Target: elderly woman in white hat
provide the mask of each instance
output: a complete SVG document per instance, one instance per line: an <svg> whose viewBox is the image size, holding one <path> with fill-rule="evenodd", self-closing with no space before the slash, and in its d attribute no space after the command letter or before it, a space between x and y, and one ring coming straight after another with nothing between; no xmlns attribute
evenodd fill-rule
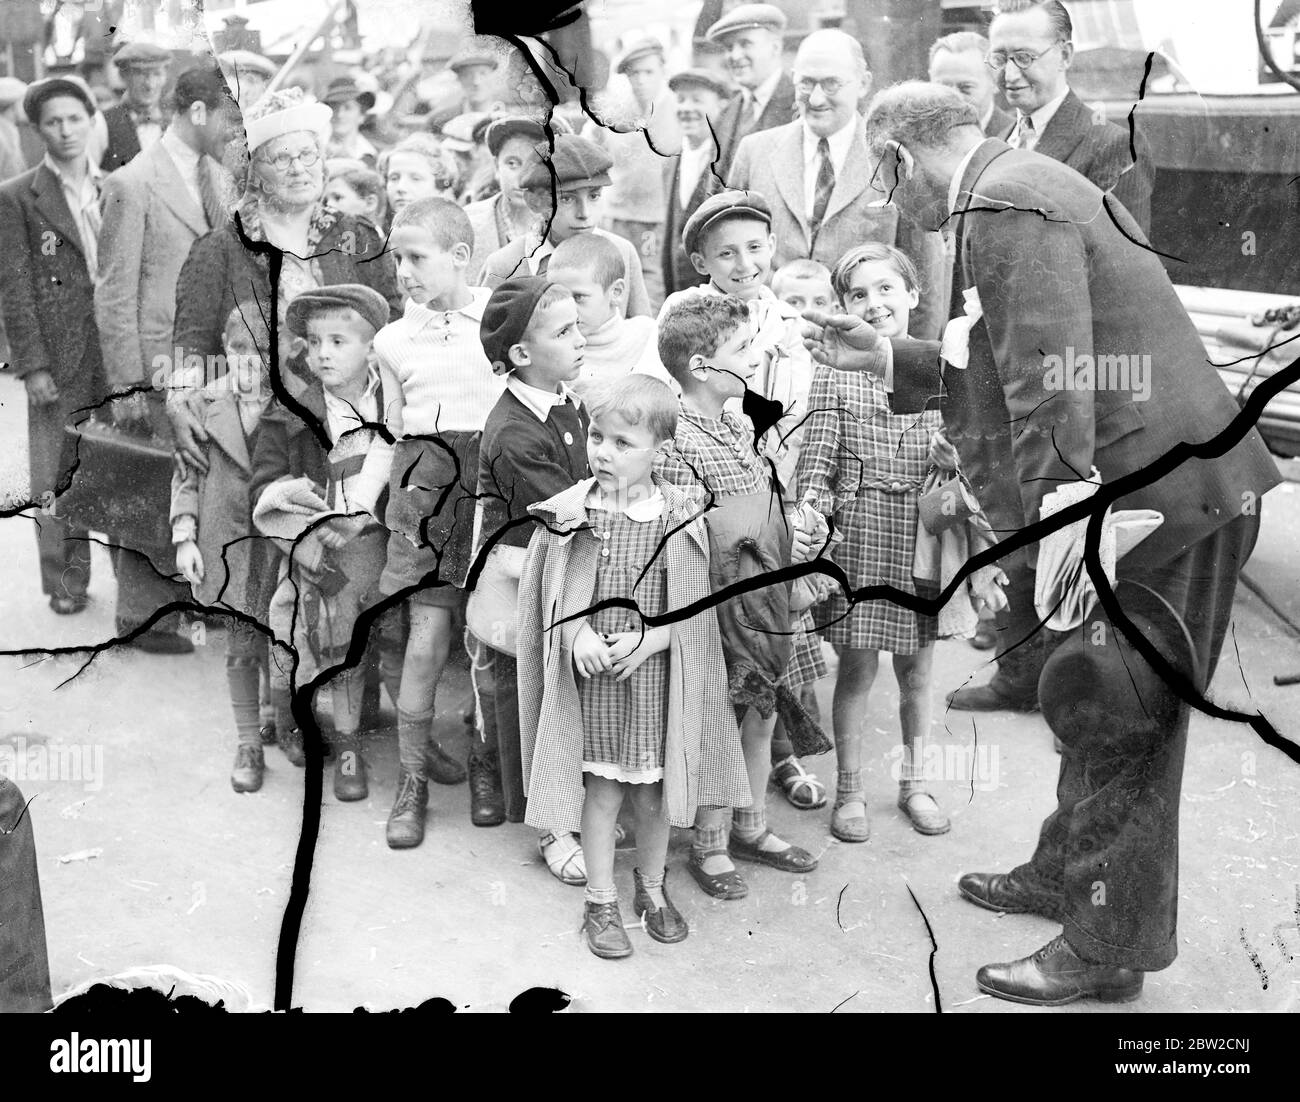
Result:
<svg viewBox="0 0 1300 1102"><path fill-rule="evenodd" d="M181 460L204 469L203 431L195 415L196 389L186 385L195 365L217 363L225 321L237 303L255 315L276 304L280 322L282 378L292 390L296 351L283 321L288 302L302 292L323 286L362 283L380 292L388 300L394 319L401 313L401 294L396 282L394 264L373 224L326 208L321 201L325 187L325 148L331 132L331 109L295 87L264 95L244 116L249 154L245 194L227 223L195 241L178 279L174 341L185 375L173 379L172 416ZM272 288L271 268L279 268L277 286Z"/></svg>

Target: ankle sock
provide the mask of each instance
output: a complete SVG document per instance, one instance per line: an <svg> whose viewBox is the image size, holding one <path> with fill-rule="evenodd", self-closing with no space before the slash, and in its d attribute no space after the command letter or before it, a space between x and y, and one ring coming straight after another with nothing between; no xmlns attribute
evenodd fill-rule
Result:
<svg viewBox="0 0 1300 1102"><path fill-rule="evenodd" d="M725 822L713 826L695 826L692 847L697 854L702 854L709 851L727 850L728 832Z"/></svg>
<svg viewBox="0 0 1300 1102"><path fill-rule="evenodd" d="M412 714L399 707L397 711L399 760L402 768L411 773L421 776L426 772L425 757L431 739L433 718L434 714L432 710L422 714Z"/></svg>
<svg viewBox="0 0 1300 1102"><path fill-rule="evenodd" d="M837 805L852 799L862 800L864 793L863 788L862 771L858 769L849 771L841 770L837 771L836 791Z"/></svg>
<svg viewBox="0 0 1300 1102"><path fill-rule="evenodd" d="M753 843L766 831L765 814L765 809L760 803L747 808L734 809L733 814L732 833L744 841Z"/></svg>
<svg viewBox="0 0 1300 1102"><path fill-rule="evenodd" d="M604 888L596 888L588 884L584 890L585 903L594 904L618 903L618 892L616 887Z"/></svg>

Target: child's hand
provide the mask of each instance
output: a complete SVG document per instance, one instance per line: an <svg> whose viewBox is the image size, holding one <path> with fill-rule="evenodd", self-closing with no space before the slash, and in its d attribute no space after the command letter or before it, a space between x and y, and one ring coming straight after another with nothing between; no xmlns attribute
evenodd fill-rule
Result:
<svg viewBox="0 0 1300 1102"><path fill-rule="evenodd" d="M296 542L293 548L292 561L296 566L310 574L318 573L324 562L324 545L320 535L320 529L313 529Z"/></svg>
<svg viewBox="0 0 1300 1102"><path fill-rule="evenodd" d="M939 469L948 471L955 470L958 465L958 452L954 445L950 443L940 429L931 436L929 456L930 462Z"/></svg>
<svg viewBox="0 0 1300 1102"><path fill-rule="evenodd" d="M584 624L576 636L573 647L573 660L575 668L582 677L587 678L611 670L612 660L609 646L588 624Z"/></svg>
<svg viewBox="0 0 1300 1102"><path fill-rule="evenodd" d="M327 530L342 538L342 544L327 544L327 546L336 547L342 546L358 536L370 519L367 516L343 516L331 518L324 526Z"/></svg>
<svg viewBox="0 0 1300 1102"><path fill-rule="evenodd" d="M1008 607L1008 600L1001 587L1008 584L1009 578L996 564L977 569L970 577L970 586L972 605L977 613L985 609L995 613Z"/></svg>
<svg viewBox="0 0 1300 1102"><path fill-rule="evenodd" d="M204 576L204 566L202 556L197 543L192 540L188 540L176 546L176 562L177 570L193 585L200 585Z"/></svg>
<svg viewBox="0 0 1300 1102"><path fill-rule="evenodd" d="M617 674L616 681L625 681L647 658L668 648L671 638L670 629L667 625L642 631L632 631L612 633L606 637L609 653L613 661L612 671Z"/></svg>
<svg viewBox="0 0 1300 1102"><path fill-rule="evenodd" d="M349 538L344 534L330 527L326 524L319 527L314 531L322 546L326 548L336 550L345 546Z"/></svg>

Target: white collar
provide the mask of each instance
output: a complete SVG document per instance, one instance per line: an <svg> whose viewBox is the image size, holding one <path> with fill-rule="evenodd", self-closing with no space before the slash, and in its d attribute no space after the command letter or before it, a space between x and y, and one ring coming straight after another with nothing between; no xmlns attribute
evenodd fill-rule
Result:
<svg viewBox="0 0 1300 1102"><path fill-rule="evenodd" d="M164 149L178 166L196 168L202 155L190 146L169 126L163 133L160 141Z"/></svg>
<svg viewBox="0 0 1300 1102"><path fill-rule="evenodd" d="M1044 130L1061 106L1065 98L1069 95L1070 90L1068 86L1056 97L1029 114L1034 130L1040 139ZM1023 113L1017 111L1017 125Z"/></svg>
<svg viewBox="0 0 1300 1102"><path fill-rule="evenodd" d="M759 109L758 113L765 109L775 92L777 86L783 74L783 70L779 65L776 70L756 88L749 92L749 100L751 111L755 104Z"/></svg>
<svg viewBox="0 0 1300 1102"><path fill-rule="evenodd" d="M975 154L985 142L992 139L987 138L982 141L973 145L964 156L958 165L949 186L948 197L948 210L950 214L957 210L957 203L963 178L969 165Z"/></svg>
<svg viewBox="0 0 1300 1102"><path fill-rule="evenodd" d="M492 293L490 288L469 287L471 298L469 302L460 308L448 311L438 310L408 299L404 313L405 317L414 321L437 324L440 318L443 324L449 323L450 314L460 314L477 323L481 323L483 312Z"/></svg>
<svg viewBox="0 0 1300 1102"><path fill-rule="evenodd" d="M354 419L365 420L360 411L348 400L334 394L328 388L323 388L324 401L328 411L346 419ZM361 396L362 402L373 397L380 384L380 377L377 369L373 364L369 367L366 383Z"/></svg>
<svg viewBox="0 0 1300 1102"><path fill-rule="evenodd" d="M854 139L862 123L861 116L855 111L849 122L839 130L827 136L832 164L838 174L842 168ZM804 142L804 162L812 161L817 155L817 150L821 139L808 126L806 122L802 122Z"/></svg>
<svg viewBox="0 0 1300 1102"><path fill-rule="evenodd" d="M661 518L667 502L657 485L651 497L624 505L619 511L623 512L629 519L639 523L644 523ZM598 483L594 481L583 504L589 509L599 509L604 508L601 491Z"/></svg>
<svg viewBox="0 0 1300 1102"><path fill-rule="evenodd" d="M60 184L66 186L68 182L64 174L47 151L44 156L42 162L55 176L59 180ZM106 175L94 162L87 151L85 155L89 180L97 182Z"/></svg>
<svg viewBox="0 0 1300 1102"><path fill-rule="evenodd" d="M559 391L548 391L525 383L511 371L505 387L512 393L541 421L545 423L551 410L556 407L564 405L566 401L572 401L576 409L580 405L578 396L569 389L567 385L562 383Z"/></svg>

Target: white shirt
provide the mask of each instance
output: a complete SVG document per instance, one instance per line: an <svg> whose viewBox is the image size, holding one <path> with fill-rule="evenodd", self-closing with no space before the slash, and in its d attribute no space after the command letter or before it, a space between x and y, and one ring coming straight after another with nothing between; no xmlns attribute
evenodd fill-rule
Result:
<svg viewBox="0 0 1300 1102"><path fill-rule="evenodd" d="M1059 109L1070 90L1068 85L1059 95L1034 111L1029 116L1032 123L1035 144L1041 139L1042 133ZM1012 133L1013 138L1020 127L1020 122L1023 112L1017 111L1016 129Z"/></svg>
<svg viewBox="0 0 1300 1102"><path fill-rule="evenodd" d="M699 181L717 156L715 143L711 138L707 138L697 147L693 147L688 141L683 140L679 163L678 180L678 204L685 210Z"/></svg>
<svg viewBox="0 0 1300 1102"><path fill-rule="evenodd" d="M551 410L571 400L576 408L580 405L580 398L562 382L559 391L547 390L526 384L512 372L506 383L506 389L516 396L541 422L545 423Z"/></svg>
<svg viewBox="0 0 1300 1102"><path fill-rule="evenodd" d="M745 102L749 106L753 120L757 122L774 94L782 75L783 70L779 67L755 89L745 91Z"/></svg>
<svg viewBox="0 0 1300 1102"><path fill-rule="evenodd" d="M97 274L97 241L101 226L101 217L99 208L100 186L105 175L99 167L87 156L87 169L79 183L64 175L47 151L42 162L54 175L60 184L65 201L75 222L87 267L93 281Z"/></svg>
<svg viewBox="0 0 1300 1102"><path fill-rule="evenodd" d="M200 154L186 143L169 127L164 133L160 141L164 150L172 160L187 189L199 208L203 210L203 202L199 179Z"/></svg>
<svg viewBox="0 0 1300 1102"><path fill-rule="evenodd" d="M805 209L810 218L814 209L817 179L820 169L820 156L818 150L821 138L812 132L805 123L803 129ZM841 178L848 153L862 121L855 111L850 122L838 131L827 137L831 162L837 185Z"/></svg>

